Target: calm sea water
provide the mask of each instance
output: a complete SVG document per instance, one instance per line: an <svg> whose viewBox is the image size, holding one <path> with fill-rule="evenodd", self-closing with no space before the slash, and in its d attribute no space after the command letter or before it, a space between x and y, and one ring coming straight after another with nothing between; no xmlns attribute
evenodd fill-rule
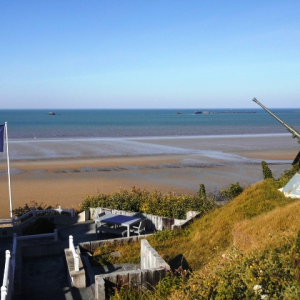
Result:
<svg viewBox="0 0 300 300"><path fill-rule="evenodd" d="M187 136L244 134L279 133L287 133L286 129L282 125L266 112L260 108L255 110L251 109L244 110L238 109L216 109L210 110L211 114L194 114L195 110L191 109L183 109L179 110L169 109L145 110L55 110L55 115L49 115L49 110L0 110L0 125L8 121L8 135L10 139L47 138L110 137L136 137L159 136ZM272 109L273 112L285 122L300 131L300 109Z"/></svg>

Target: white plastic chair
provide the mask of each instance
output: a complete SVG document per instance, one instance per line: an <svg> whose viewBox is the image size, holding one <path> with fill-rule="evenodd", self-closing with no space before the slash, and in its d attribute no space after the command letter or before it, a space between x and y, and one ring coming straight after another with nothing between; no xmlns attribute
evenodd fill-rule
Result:
<svg viewBox="0 0 300 300"><path fill-rule="evenodd" d="M145 228L146 222L147 219L144 219L140 221L139 226L132 226L132 230L131 232L133 233L137 233L139 235L142 233L140 232L145 232Z"/></svg>

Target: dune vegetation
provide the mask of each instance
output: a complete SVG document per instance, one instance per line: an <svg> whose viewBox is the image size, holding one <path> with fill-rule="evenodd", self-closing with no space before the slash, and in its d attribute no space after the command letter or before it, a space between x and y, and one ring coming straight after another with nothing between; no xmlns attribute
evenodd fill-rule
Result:
<svg viewBox="0 0 300 300"><path fill-rule="evenodd" d="M300 299L300 220L298 216L300 209L300 201L296 199L286 198L278 189L286 184L289 179L300 169L298 164L285 172L280 178L276 180L269 176L261 182L247 188L225 205L213 208L204 215L182 230L178 231L162 231L148 237L149 242L170 265L173 270L151 291L142 291L138 289L128 289L124 286L114 290L111 299ZM111 248L99 248L94 254L95 259L103 259L102 263L139 262L140 243L126 245L114 246L106 246ZM120 251L123 257L116 259L104 254L116 250Z"/></svg>

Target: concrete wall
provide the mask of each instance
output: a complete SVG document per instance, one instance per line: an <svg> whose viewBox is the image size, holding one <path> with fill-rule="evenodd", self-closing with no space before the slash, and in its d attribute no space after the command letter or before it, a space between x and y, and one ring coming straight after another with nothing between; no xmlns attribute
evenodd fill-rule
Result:
<svg viewBox="0 0 300 300"><path fill-rule="evenodd" d="M141 269L163 268L168 269L169 271L170 267L161 257L157 252L155 249L154 250L146 239L142 239L141 242Z"/></svg>
<svg viewBox="0 0 300 300"><path fill-rule="evenodd" d="M13 299L22 299L22 266L23 258L28 258L39 257L43 256L54 255L63 253L61 242L57 241L50 241L30 240L31 241L26 240L22 240L17 242L16 255L16 266L14 280L14 294Z"/></svg>
<svg viewBox="0 0 300 300"><path fill-rule="evenodd" d="M166 271L170 269L170 267L159 255L155 249L153 249L146 239L141 239L141 269L139 270L123 271L115 273L100 275L95 275L95 299L98 300L106 299L107 286L112 285L119 287L122 286L130 288L134 287L150 289L154 287L165 275Z"/></svg>
<svg viewBox="0 0 300 300"><path fill-rule="evenodd" d="M33 222L38 218L47 218L52 222L57 225L59 224L62 225L71 225L77 223L80 218L78 215L71 217L68 213L45 215L40 214L36 213L38 214L34 218L32 215L27 219L23 221L19 221L18 223L13 226L4 227L0 227L0 238L10 237L13 236L13 233L17 233L18 237L22 235L23 228L27 226L29 223Z"/></svg>
<svg viewBox="0 0 300 300"><path fill-rule="evenodd" d="M84 211L78 214L77 217L78 218L77 221L78 223L83 222L90 220L90 212L91 211L87 210L85 211Z"/></svg>
<svg viewBox="0 0 300 300"><path fill-rule="evenodd" d="M21 236L24 228L25 227L30 223L35 221L38 218L47 218L52 222L57 225L60 224L67 225L71 225L77 222L78 216L70 217L69 215L61 214L62 215L59 214L55 215L40 215L33 217L30 218L22 222L21 222L13 227L12 227L15 234L16 232L18 236Z"/></svg>
<svg viewBox="0 0 300 300"><path fill-rule="evenodd" d="M130 216L135 216L147 219L146 224L146 231L151 231L172 230L174 226L178 229L183 225L189 220L199 214L196 212L192 212L192 211L187 213L187 218L186 220L182 220L170 218L142 213L130 212L121 210L111 209L98 207L96 208L90 208L90 218L94 220L99 214L103 212Z"/></svg>
<svg viewBox="0 0 300 300"><path fill-rule="evenodd" d="M86 286L86 282L85 269L84 269L81 257L79 252L79 271L75 271L74 259L72 251L69 249L65 249L65 255L67 264L68 272L68 276L69 284L74 287L79 288L85 288Z"/></svg>
<svg viewBox="0 0 300 300"><path fill-rule="evenodd" d="M107 244L115 244L113 243L125 244L139 241L140 239L144 239L146 235L141 235L139 236L132 236L128 238L127 237L121 238L112 239L106 240L102 240L86 242L79 243L79 247L82 249L84 249L89 252L93 253L98 247L103 246Z"/></svg>
<svg viewBox="0 0 300 300"><path fill-rule="evenodd" d="M46 242L42 242L36 243L32 245L23 245L21 246L22 250L22 257L25 258L38 257L54 255L61 254L63 253L61 243L60 241L44 241Z"/></svg>
<svg viewBox="0 0 300 300"><path fill-rule="evenodd" d="M8 226L6 227L0 227L0 238L12 237L14 232L14 231L12 226Z"/></svg>
<svg viewBox="0 0 300 300"><path fill-rule="evenodd" d="M165 268L155 268L151 269L126 271L122 272L104 275L95 275L95 300L99 300L106 299L107 289L107 285L113 285L118 287L122 286L130 288L136 287L140 288L151 289L157 285L157 283L163 279L165 275Z"/></svg>

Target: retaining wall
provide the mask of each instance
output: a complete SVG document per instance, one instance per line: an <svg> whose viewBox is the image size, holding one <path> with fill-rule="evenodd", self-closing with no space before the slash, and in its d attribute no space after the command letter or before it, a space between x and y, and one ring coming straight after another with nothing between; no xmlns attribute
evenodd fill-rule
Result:
<svg viewBox="0 0 300 300"><path fill-rule="evenodd" d="M148 241L146 239L142 239L141 242L141 269L145 269L160 268L162 267L169 270L171 268L170 267L161 257L154 248L152 248Z"/></svg>
<svg viewBox="0 0 300 300"><path fill-rule="evenodd" d="M93 253L98 248L107 244L115 244L113 243L121 244L125 244L134 242L138 242L140 239L144 239L144 238L149 235L142 235L138 236L135 236L120 238L111 239L107 240L101 240L85 242L79 243L79 245L80 249L84 249L89 252Z"/></svg>
<svg viewBox="0 0 300 300"><path fill-rule="evenodd" d="M109 286L113 285L118 287L122 286L130 288L134 287L150 289L154 287L165 275L166 271L170 270L170 266L160 257L156 250L152 248L148 241L145 239L141 239L141 270L121 271L121 272L95 276L95 299L98 300L106 299L107 290Z"/></svg>
<svg viewBox="0 0 300 300"><path fill-rule="evenodd" d="M195 217L200 216L200 213L195 212L190 210L187 214L187 218L184 220L165 217L148 214L142 213L131 212L122 210L111 209L99 207L96 208L90 208L89 212L87 211L80 214L80 219L83 220L87 217L94 220L99 214L103 212L122 215L130 216L134 216L147 219L145 227L146 231L150 231L151 232L156 231L167 230L178 229L182 228Z"/></svg>
<svg viewBox="0 0 300 300"><path fill-rule="evenodd" d="M77 222L80 222L80 216L74 216L74 210L64 210L59 208L54 210L52 208L48 214L44 214L49 210L33 210L16 219L0 219L0 238L5 237L12 237L15 232L18 236L22 235L23 228L27 226L31 222L35 221L37 217L38 218L42 217L47 218L55 224L68 225L72 225Z"/></svg>

